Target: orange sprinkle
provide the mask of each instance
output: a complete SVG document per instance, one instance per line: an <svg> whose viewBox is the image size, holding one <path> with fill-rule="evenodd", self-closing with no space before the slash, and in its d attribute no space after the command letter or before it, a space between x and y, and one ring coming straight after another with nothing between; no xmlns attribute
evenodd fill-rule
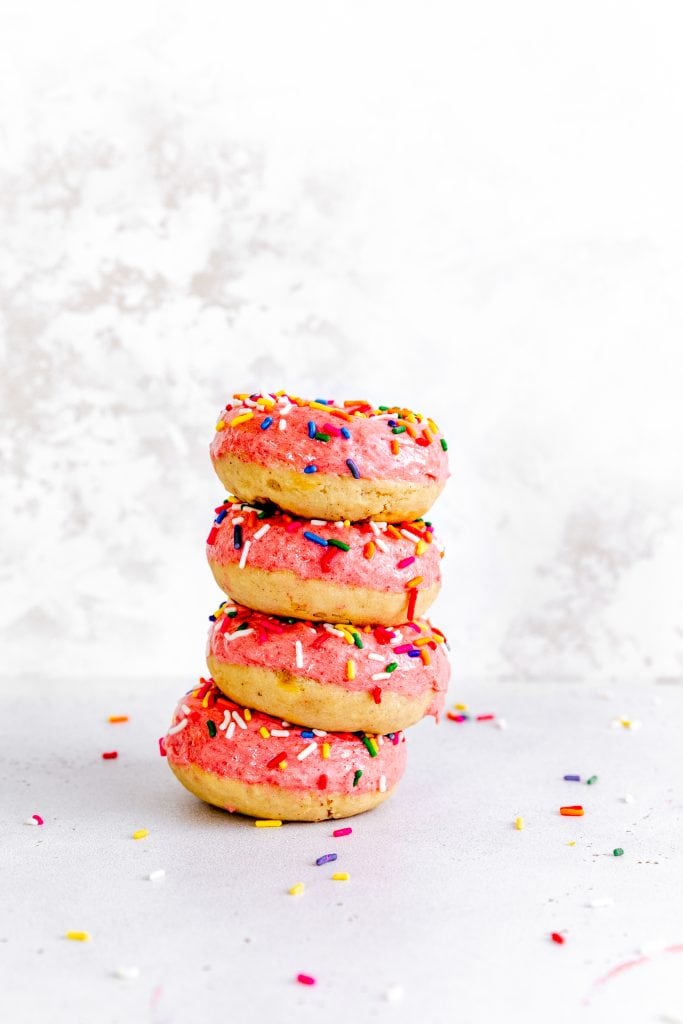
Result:
<svg viewBox="0 0 683 1024"><path fill-rule="evenodd" d="M428 665L430 664L430 654L428 650L423 647L420 652L420 656L423 664Z"/></svg>
<svg viewBox="0 0 683 1024"><path fill-rule="evenodd" d="M370 541L364 546L363 553L365 558L369 560L373 558L375 551L375 546L374 542Z"/></svg>
<svg viewBox="0 0 683 1024"><path fill-rule="evenodd" d="M417 576L408 581L405 585L406 589L417 587L423 582L423 576Z"/></svg>
<svg viewBox="0 0 683 1024"><path fill-rule="evenodd" d="M401 536L400 531L394 526L392 524L388 524L385 532L395 538L400 540Z"/></svg>
<svg viewBox="0 0 683 1024"><path fill-rule="evenodd" d="M110 715L108 718L108 722L113 724L118 723L124 723L129 721L129 715Z"/></svg>
<svg viewBox="0 0 683 1024"><path fill-rule="evenodd" d="M396 439L392 439L391 444L391 450L393 455L398 455L399 453L399 445L397 440Z"/></svg>
<svg viewBox="0 0 683 1024"><path fill-rule="evenodd" d="M418 434L417 430L410 423L406 423L406 429L407 433L413 438L417 438Z"/></svg>
<svg viewBox="0 0 683 1024"><path fill-rule="evenodd" d="M570 806L564 806L560 807L560 815L565 816L584 816L584 808L580 805L572 805Z"/></svg>
<svg viewBox="0 0 683 1024"><path fill-rule="evenodd" d="M433 440L433 438L431 434L428 430L424 429L422 432L422 434L424 438L427 442L427 444L431 444Z"/></svg>

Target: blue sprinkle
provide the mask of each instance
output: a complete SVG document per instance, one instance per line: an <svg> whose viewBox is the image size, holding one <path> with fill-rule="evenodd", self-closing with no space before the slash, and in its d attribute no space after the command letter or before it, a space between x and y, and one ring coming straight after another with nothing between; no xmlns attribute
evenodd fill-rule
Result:
<svg viewBox="0 0 683 1024"><path fill-rule="evenodd" d="M215 614L214 616L213 614L209 616L209 621L215 622L216 620Z"/></svg>
<svg viewBox="0 0 683 1024"><path fill-rule="evenodd" d="M420 655L420 650L418 649L417 649L407 652L409 657L419 657Z"/></svg>
<svg viewBox="0 0 683 1024"><path fill-rule="evenodd" d="M389 427L393 427L398 426L398 424L396 420L391 419L387 421L387 426Z"/></svg>
<svg viewBox="0 0 683 1024"><path fill-rule="evenodd" d="M218 515L214 521L216 525L220 525L225 517L227 516L228 510L224 508Z"/></svg>
<svg viewBox="0 0 683 1024"><path fill-rule="evenodd" d="M337 853L330 853L320 857L316 859L316 865L321 866L327 863L332 862L337 860Z"/></svg>
<svg viewBox="0 0 683 1024"><path fill-rule="evenodd" d="M242 526L238 524L234 526L233 535L233 545L234 549L238 550L242 548L242 541L243 537L242 532Z"/></svg>
<svg viewBox="0 0 683 1024"><path fill-rule="evenodd" d="M347 440L351 438L351 436L350 432L347 427L342 427L341 429L341 433L343 437Z"/></svg>
<svg viewBox="0 0 683 1024"><path fill-rule="evenodd" d="M273 421L271 416L266 416L264 420L262 421L261 425L261 429L264 430L268 429L272 424Z"/></svg>
<svg viewBox="0 0 683 1024"><path fill-rule="evenodd" d="M319 545L327 547L329 541L310 531L304 531L303 536L307 539Z"/></svg>
<svg viewBox="0 0 683 1024"><path fill-rule="evenodd" d="M580 782L580 780L581 782L580 775L573 774L569 774L562 777L566 781L571 781Z"/></svg>
<svg viewBox="0 0 683 1024"><path fill-rule="evenodd" d="M305 730L307 731L302 731L300 734L302 738L310 739L314 738L314 733L309 730Z"/></svg>
<svg viewBox="0 0 683 1024"><path fill-rule="evenodd" d="M359 479L361 475L359 470L355 462L351 459L347 459L346 463L354 478Z"/></svg>
<svg viewBox="0 0 683 1024"><path fill-rule="evenodd" d="M327 400L320 398L316 398L314 401L319 404L327 405L329 404Z"/></svg>
<svg viewBox="0 0 683 1024"><path fill-rule="evenodd" d="M304 468L304 473L308 474L317 472L317 466L313 465L309 465Z"/></svg>
<svg viewBox="0 0 683 1024"><path fill-rule="evenodd" d="M309 438L314 439L316 432L316 425L314 421L308 421L308 434Z"/></svg>

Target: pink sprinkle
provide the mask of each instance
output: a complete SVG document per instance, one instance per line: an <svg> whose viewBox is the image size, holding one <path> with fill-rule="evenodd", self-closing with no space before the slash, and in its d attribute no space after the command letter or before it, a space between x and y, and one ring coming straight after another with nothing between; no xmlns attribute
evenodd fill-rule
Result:
<svg viewBox="0 0 683 1024"><path fill-rule="evenodd" d="M406 623L406 625L414 630L414 631L419 633L422 632L421 628L416 623L412 622L410 622Z"/></svg>
<svg viewBox="0 0 683 1024"><path fill-rule="evenodd" d="M397 745L400 741L400 734L397 732L395 732L392 741L393 745Z"/></svg>
<svg viewBox="0 0 683 1024"><path fill-rule="evenodd" d="M166 745L165 747L164 737L160 737L158 741L159 747L159 752L162 757L167 756Z"/></svg>
<svg viewBox="0 0 683 1024"><path fill-rule="evenodd" d="M297 980L300 984L304 985L309 986L315 985L316 981L314 977L301 973L297 975Z"/></svg>
<svg viewBox="0 0 683 1024"><path fill-rule="evenodd" d="M337 829L332 832L334 837L340 837L348 835L352 833L353 829L350 827L346 827L344 828Z"/></svg>
<svg viewBox="0 0 683 1024"><path fill-rule="evenodd" d="M37 825L41 826L44 824L44 820L41 816L37 814L33 814L32 816L33 820L35 820Z"/></svg>
<svg viewBox="0 0 683 1024"><path fill-rule="evenodd" d="M294 520L288 524L285 529L287 533L291 533L298 529L301 524L300 520Z"/></svg>
<svg viewBox="0 0 683 1024"><path fill-rule="evenodd" d="M341 436L341 430L333 425L329 423L325 423L322 428L322 432L328 433L335 436Z"/></svg>
<svg viewBox="0 0 683 1024"><path fill-rule="evenodd" d="M489 721L494 719L496 717L492 714L482 714L476 716L476 721Z"/></svg>
<svg viewBox="0 0 683 1024"><path fill-rule="evenodd" d="M400 654L406 653L412 649L413 645L409 643L405 644L399 645L393 648L395 654Z"/></svg>
<svg viewBox="0 0 683 1024"><path fill-rule="evenodd" d="M397 564L397 568L402 569L407 567L416 561L415 556L410 556L400 560Z"/></svg>

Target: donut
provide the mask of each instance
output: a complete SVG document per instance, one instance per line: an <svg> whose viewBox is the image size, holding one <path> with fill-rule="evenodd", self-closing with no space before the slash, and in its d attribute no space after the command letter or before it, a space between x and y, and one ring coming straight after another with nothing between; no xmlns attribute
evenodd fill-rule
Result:
<svg viewBox="0 0 683 1024"><path fill-rule="evenodd" d="M354 815L371 809L391 795L403 773L406 759L405 737L401 731L387 736L348 732L327 732L290 726L286 721L243 707L227 698L211 680L200 680L201 685L180 699L167 734L161 743L172 771L184 786L203 801L221 808L262 819L317 821Z"/></svg>
<svg viewBox="0 0 683 1024"><path fill-rule="evenodd" d="M347 519L351 521L374 519L389 522L418 519L428 511L442 490L448 476L447 444L433 420L398 406L374 408L365 401L304 400L283 392L235 395L220 413L210 451L213 466L226 489L250 504L270 501L297 515L328 520Z"/></svg>
<svg viewBox="0 0 683 1024"><path fill-rule="evenodd" d="M207 539L207 557L217 583L229 597L250 608L270 614L329 622L390 625L423 616L439 591L441 550L433 538L432 526L424 521L396 524L311 521L292 516L272 506L257 508L229 499L219 509Z"/></svg>
<svg viewBox="0 0 683 1024"><path fill-rule="evenodd" d="M438 717L443 707L450 671L443 634L424 619L391 629L314 623L271 616L225 601L212 616L207 645L207 665L214 682L228 697L247 706L306 725L328 730L365 731L382 734L405 729L427 715Z"/></svg>

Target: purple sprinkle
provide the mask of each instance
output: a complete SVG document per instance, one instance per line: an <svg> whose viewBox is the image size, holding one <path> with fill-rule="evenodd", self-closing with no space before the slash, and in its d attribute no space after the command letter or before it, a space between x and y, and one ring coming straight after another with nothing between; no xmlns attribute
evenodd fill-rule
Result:
<svg viewBox="0 0 683 1024"><path fill-rule="evenodd" d="M304 473L309 474L317 472L317 466L313 465L309 465L304 468Z"/></svg>
<svg viewBox="0 0 683 1024"><path fill-rule="evenodd" d="M410 650L408 653L409 657L419 657L420 655L420 650L418 649L413 649L415 650Z"/></svg>
<svg viewBox="0 0 683 1024"><path fill-rule="evenodd" d="M347 440L351 438L351 434L347 427L342 427L341 429L341 433L343 437Z"/></svg>
<svg viewBox="0 0 683 1024"><path fill-rule="evenodd" d="M266 416L262 423L260 429L264 430L268 429L272 424L273 421L271 416Z"/></svg>
<svg viewBox="0 0 683 1024"><path fill-rule="evenodd" d="M359 479L361 475L356 463L350 458L345 461L354 478Z"/></svg>
<svg viewBox="0 0 683 1024"><path fill-rule="evenodd" d="M316 865L321 866L329 862L337 861L337 853L329 853L316 859Z"/></svg>
<svg viewBox="0 0 683 1024"><path fill-rule="evenodd" d="M242 526L238 524L234 526L233 535L233 546L236 551L242 548Z"/></svg>
<svg viewBox="0 0 683 1024"><path fill-rule="evenodd" d="M568 774L563 777L564 781L568 781L581 782L580 775L572 774Z"/></svg>

